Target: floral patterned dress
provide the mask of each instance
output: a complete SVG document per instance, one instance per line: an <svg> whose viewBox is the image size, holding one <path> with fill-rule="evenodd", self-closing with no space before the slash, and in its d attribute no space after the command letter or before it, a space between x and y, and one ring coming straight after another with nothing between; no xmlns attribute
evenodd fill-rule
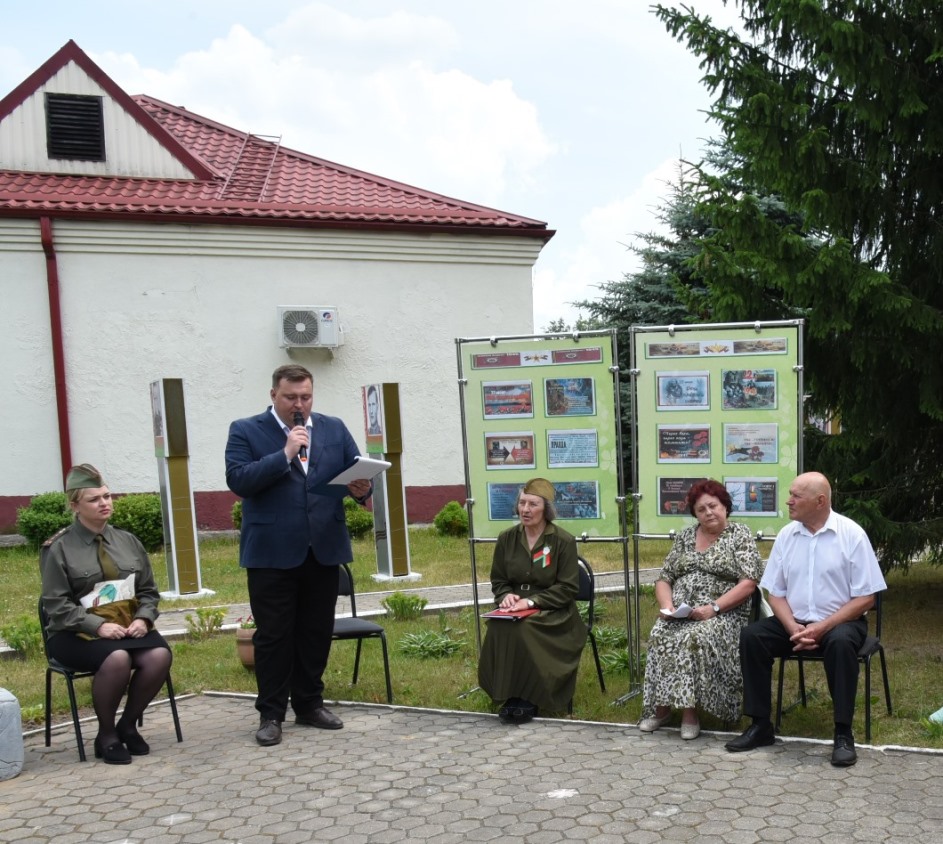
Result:
<svg viewBox="0 0 943 844"><path fill-rule="evenodd" d="M695 707L728 722L740 719L742 703L742 679L738 647L740 629L748 622L751 603L749 599L736 608L704 621L658 619L650 633L645 674L642 717L652 717L658 705L677 709ZM741 523L729 523L710 547L701 553L695 549L697 525L682 530L666 558L659 578L671 585L674 606L684 603L694 606L712 603L746 577L759 582L763 567L750 529Z"/></svg>

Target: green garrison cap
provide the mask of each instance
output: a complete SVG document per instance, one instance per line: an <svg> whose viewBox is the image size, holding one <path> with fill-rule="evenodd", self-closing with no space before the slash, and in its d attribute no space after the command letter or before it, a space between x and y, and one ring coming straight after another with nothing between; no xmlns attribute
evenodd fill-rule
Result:
<svg viewBox="0 0 943 844"><path fill-rule="evenodd" d="M537 495L551 502L555 501L555 489L551 482L542 478L535 478L528 481L524 486L522 492L526 494Z"/></svg>
<svg viewBox="0 0 943 844"><path fill-rule="evenodd" d="M105 485L101 474L95 467L90 464L81 464L71 468L66 478L66 492L86 488L99 488Z"/></svg>

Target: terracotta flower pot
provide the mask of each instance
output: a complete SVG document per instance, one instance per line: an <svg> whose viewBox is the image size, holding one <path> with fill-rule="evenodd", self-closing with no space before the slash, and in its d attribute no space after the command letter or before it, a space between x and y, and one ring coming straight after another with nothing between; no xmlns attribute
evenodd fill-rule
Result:
<svg viewBox="0 0 943 844"><path fill-rule="evenodd" d="M254 637L255 628L236 628L236 637L237 653L244 667L248 669L254 669L255 660L253 635Z"/></svg>

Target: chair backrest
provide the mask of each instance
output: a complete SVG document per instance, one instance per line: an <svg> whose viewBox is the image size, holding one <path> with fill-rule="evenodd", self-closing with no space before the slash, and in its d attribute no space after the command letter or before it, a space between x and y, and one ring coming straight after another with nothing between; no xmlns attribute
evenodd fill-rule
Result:
<svg viewBox="0 0 943 844"><path fill-rule="evenodd" d="M47 627L48 623L48 616L44 608L41 595L38 601L38 615L44 652L48 660L48 651L47 647L48 639Z"/></svg>
<svg viewBox="0 0 943 844"><path fill-rule="evenodd" d="M356 608L353 577L348 564L344 563L339 566L338 596L349 596L352 618L357 616Z"/></svg>
<svg viewBox="0 0 943 844"><path fill-rule="evenodd" d="M595 588L595 581L594 574L591 567L587 561L581 557L578 557L579 581L579 586L576 601L586 601L589 603L588 618L588 626L591 630L594 622Z"/></svg>

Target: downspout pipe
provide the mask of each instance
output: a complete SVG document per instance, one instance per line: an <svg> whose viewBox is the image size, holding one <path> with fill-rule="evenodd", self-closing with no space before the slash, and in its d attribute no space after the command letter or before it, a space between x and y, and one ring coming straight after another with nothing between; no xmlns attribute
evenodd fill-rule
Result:
<svg viewBox="0 0 943 844"><path fill-rule="evenodd" d="M72 465L72 461L64 348L58 266L53 237L53 229L51 217L40 217L41 242L45 257L51 339L54 373L61 466L61 478L64 479Z"/></svg>

